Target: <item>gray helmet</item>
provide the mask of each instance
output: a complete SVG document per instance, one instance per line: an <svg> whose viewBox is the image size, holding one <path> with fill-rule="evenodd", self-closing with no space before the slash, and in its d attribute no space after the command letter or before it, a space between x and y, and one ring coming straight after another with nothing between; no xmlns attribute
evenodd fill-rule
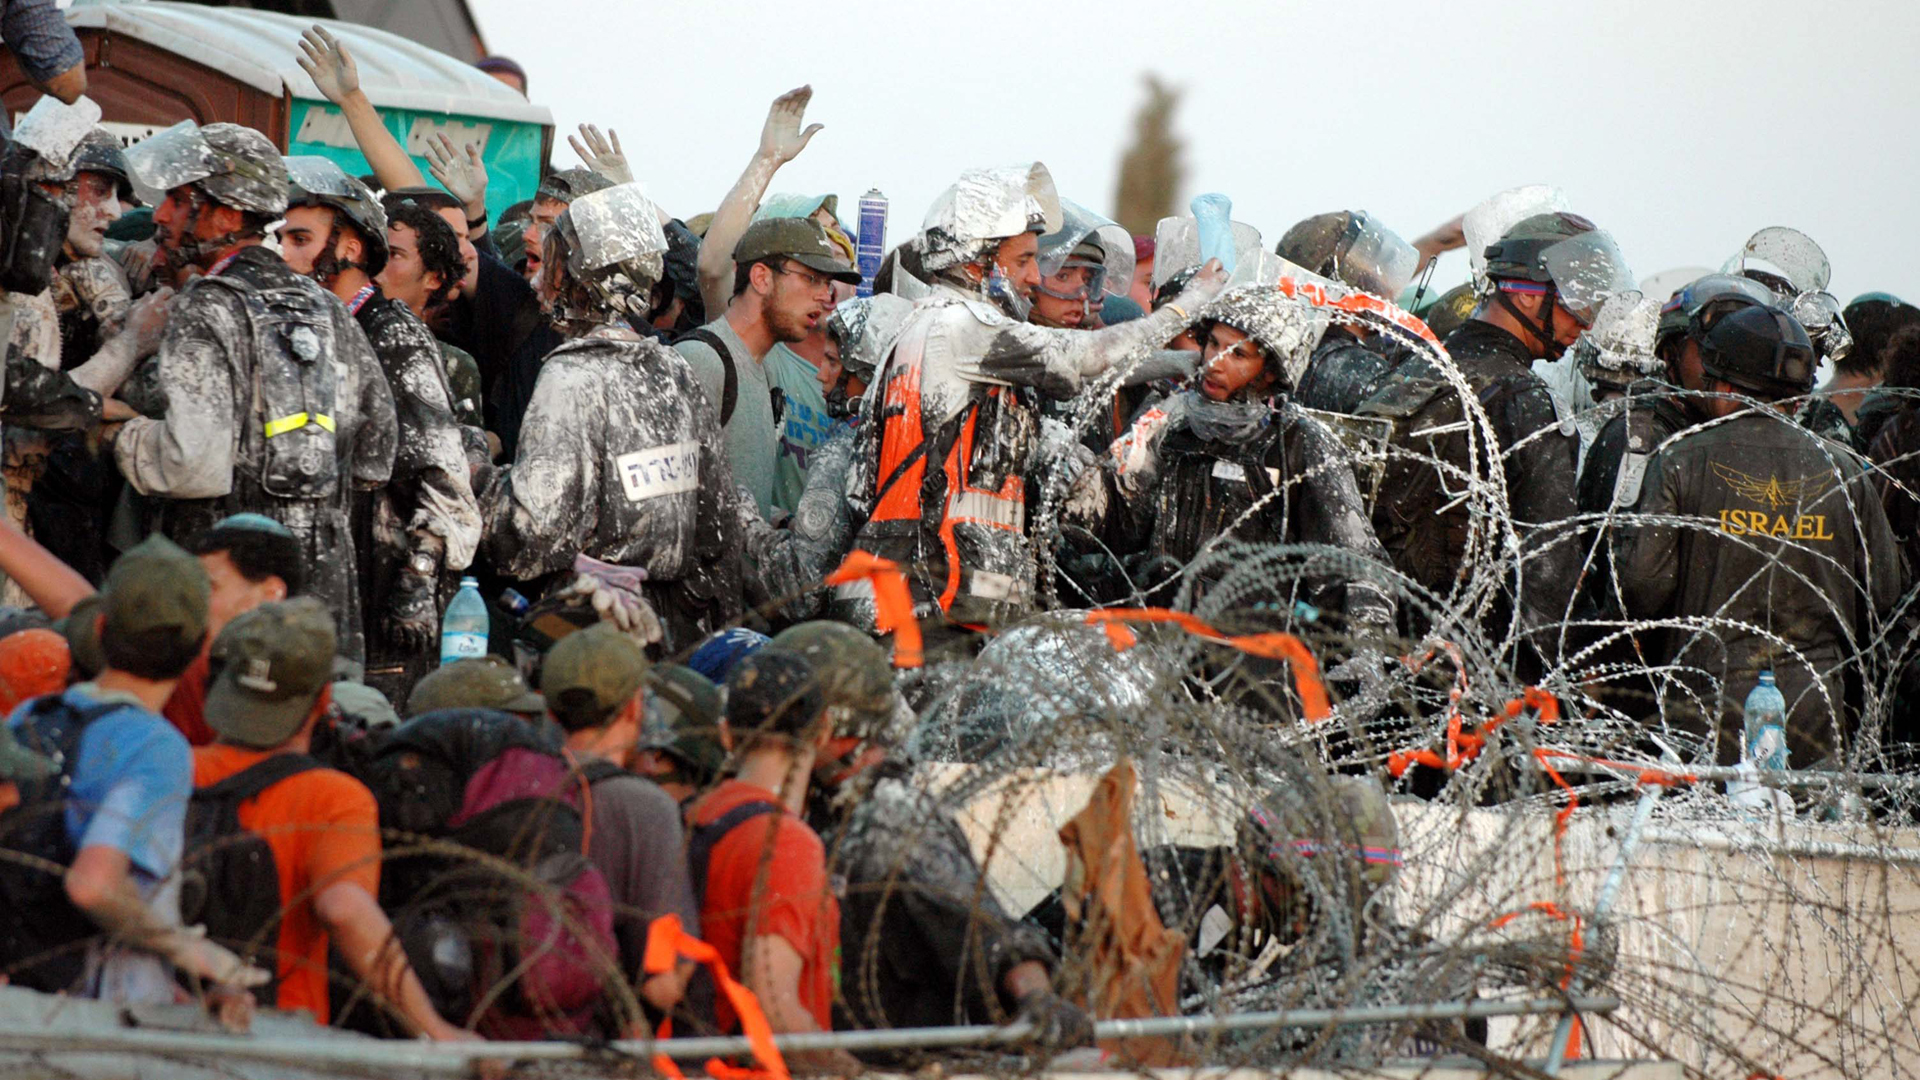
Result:
<svg viewBox="0 0 1920 1080"><path fill-rule="evenodd" d="M192 184L223 205L271 218L280 216L287 206L287 173L281 154L262 133L235 123L217 123L199 126L187 119L132 146L125 155L142 200L157 205L171 189Z"/></svg>
<svg viewBox="0 0 1920 1080"><path fill-rule="evenodd" d="M644 195L638 182L612 186L575 199L556 221L553 232L560 246L567 275L586 288L595 301L595 311L555 311L556 318L573 323L599 323L620 315L646 316L651 308L651 291L664 273L664 258L668 246L656 206Z"/></svg>
<svg viewBox="0 0 1920 1080"><path fill-rule="evenodd" d="M377 275L388 260L387 214L371 190L364 183L349 175L330 159L317 156L291 156L284 159L289 178L288 191L288 207L321 206L330 208L346 218L360 234L368 249L363 270L370 276Z"/></svg>
<svg viewBox="0 0 1920 1080"><path fill-rule="evenodd" d="M1847 358L1853 350L1854 340L1845 320L1842 307L1836 297L1822 289L1803 293L1794 299L1788 310L1807 332L1821 358L1837 364Z"/></svg>
<svg viewBox="0 0 1920 1080"><path fill-rule="evenodd" d="M1399 296L1419 266L1419 251L1363 211L1341 211L1316 215L1295 224L1283 235L1276 248L1277 255L1313 273L1392 300Z"/></svg>
<svg viewBox="0 0 1920 1080"><path fill-rule="evenodd" d="M114 180L118 196L123 200L130 200L133 196L131 176L124 151L117 138L105 130L96 127L83 139L74 156L72 166L74 172L91 172L110 177Z"/></svg>
<svg viewBox="0 0 1920 1080"><path fill-rule="evenodd" d="M1290 392L1297 386L1327 325L1305 304L1283 295L1273 285L1249 284L1232 288L1211 302L1201 313L1201 325L1220 324L1240 331L1259 344L1265 354L1268 366L1278 377L1280 390Z"/></svg>
<svg viewBox="0 0 1920 1080"><path fill-rule="evenodd" d="M537 197L567 203L584 196L615 186L612 181L586 168L576 167L548 173L541 181L537 189Z"/></svg>
<svg viewBox="0 0 1920 1080"><path fill-rule="evenodd" d="M1569 350L1580 371L1595 385L1623 388L1642 378L1658 376L1664 368L1654 352L1655 332L1660 313L1660 304L1636 290L1628 290L1607 300L1590 328L1584 331Z"/></svg>
<svg viewBox="0 0 1920 1080"><path fill-rule="evenodd" d="M1710 305L1717 314L1742 306L1772 304L1772 296L1766 287L1750 279L1725 273L1716 273L1706 275L1677 290L1662 308L1656 332L1656 351L1664 355L1669 341L1676 336L1685 334L1694 316Z"/></svg>
<svg viewBox="0 0 1920 1080"><path fill-rule="evenodd" d="M827 330L840 344L840 363L848 373L864 382L871 382L879 363L891 349L914 306L912 301L890 294L876 294L870 297L858 298L840 303L827 320Z"/></svg>

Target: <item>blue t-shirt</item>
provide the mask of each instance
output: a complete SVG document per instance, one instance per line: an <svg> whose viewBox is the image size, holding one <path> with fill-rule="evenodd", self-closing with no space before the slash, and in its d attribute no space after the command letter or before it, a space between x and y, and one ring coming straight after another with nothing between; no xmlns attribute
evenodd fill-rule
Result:
<svg viewBox="0 0 1920 1080"><path fill-rule="evenodd" d="M790 516L797 509L814 452L825 443L842 422L828 414L817 367L782 343L774 346L763 360L769 384L782 390L784 404L779 433L772 498L773 505Z"/></svg>
<svg viewBox="0 0 1920 1080"><path fill-rule="evenodd" d="M82 705L121 701L123 706L94 720L83 732L71 777L65 812L67 830L77 849L95 845L112 847L126 854L135 870L155 880L173 873L183 851L186 809L192 793L192 758L189 743L168 721L126 697L84 682L64 692L69 701ZM18 727L28 710L25 703L8 718L8 725Z"/></svg>

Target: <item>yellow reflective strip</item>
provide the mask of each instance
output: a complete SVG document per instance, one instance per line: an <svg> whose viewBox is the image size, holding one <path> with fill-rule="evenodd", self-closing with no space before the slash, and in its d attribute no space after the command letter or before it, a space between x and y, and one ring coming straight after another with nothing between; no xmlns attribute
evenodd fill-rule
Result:
<svg viewBox="0 0 1920 1080"><path fill-rule="evenodd" d="M270 438L303 428L311 422L329 432L336 431L336 424L333 418L325 414L310 414L301 412L267 422L264 428L266 437Z"/></svg>
<svg viewBox="0 0 1920 1080"><path fill-rule="evenodd" d="M270 438L305 427L309 419L309 414L302 412L266 422L264 429L266 437Z"/></svg>

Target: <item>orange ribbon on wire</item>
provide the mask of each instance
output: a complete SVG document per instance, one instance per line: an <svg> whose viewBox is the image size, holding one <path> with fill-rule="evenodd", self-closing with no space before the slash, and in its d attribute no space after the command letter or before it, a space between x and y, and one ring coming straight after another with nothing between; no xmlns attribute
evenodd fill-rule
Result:
<svg viewBox="0 0 1920 1080"><path fill-rule="evenodd" d="M877 630L894 635L894 665L899 668L917 668L923 664L923 644L919 624L914 616L911 595L905 575L895 562L856 548L825 580L825 584L836 586L866 580L874 592Z"/></svg>
<svg viewBox="0 0 1920 1080"><path fill-rule="evenodd" d="M673 970L682 957L710 968L715 983L739 1017L740 1026L761 1069L742 1069L715 1057L704 1063L709 1076L717 1080L791 1080L781 1053L774 1043L771 1026L753 991L732 978L716 947L686 932L676 914L665 914L650 922L642 969L651 976ZM662 1054L653 1059L654 1070L674 1080L685 1080L676 1063ZM671 1036L671 1018L661 1024L657 1037L663 1039Z"/></svg>
<svg viewBox="0 0 1920 1080"><path fill-rule="evenodd" d="M1310 723L1324 720L1331 715L1330 701L1315 658L1303 641L1293 635L1280 632L1266 632L1247 635L1227 635L1194 615L1163 608L1132 608L1088 611L1086 622L1101 626L1116 651L1124 651L1137 643L1137 637L1126 624L1133 622L1171 624L1195 636L1210 640L1263 659L1283 660L1290 665L1305 717Z"/></svg>

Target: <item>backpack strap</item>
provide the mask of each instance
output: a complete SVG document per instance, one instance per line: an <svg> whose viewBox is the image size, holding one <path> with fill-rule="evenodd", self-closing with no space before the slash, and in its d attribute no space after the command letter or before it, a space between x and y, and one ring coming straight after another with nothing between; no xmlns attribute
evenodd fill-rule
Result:
<svg viewBox="0 0 1920 1080"><path fill-rule="evenodd" d="M215 783L194 791L194 799L215 800L230 800L237 803L256 797L272 786L295 775L324 767L318 760L305 754L275 754Z"/></svg>
<svg viewBox="0 0 1920 1080"><path fill-rule="evenodd" d="M706 345L714 351L722 363L724 376L722 401L720 409L719 425L724 430L735 410L738 397L738 376L734 360L729 349L717 335L703 328L696 328L676 339L674 344L689 340L697 341Z"/></svg>
<svg viewBox="0 0 1920 1080"><path fill-rule="evenodd" d="M585 763L580 767L579 771L589 785L597 784L601 781L622 775L634 775L627 769L605 759L596 758Z"/></svg>
<svg viewBox="0 0 1920 1080"><path fill-rule="evenodd" d="M56 758L61 766L61 775L70 775L75 764L82 733L93 721L128 706L123 702L96 702L85 705L76 705L59 692L34 698L27 706L28 711L16 733L28 748ZM41 725L54 726L51 732L44 730ZM63 719L71 717L70 722L60 723Z"/></svg>
<svg viewBox="0 0 1920 1080"><path fill-rule="evenodd" d="M690 873L697 903L704 905L709 861L713 850L723 839L741 825L765 815L782 813L784 809L780 804L766 800L756 800L738 805L710 823L693 826L688 836L687 851Z"/></svg>

